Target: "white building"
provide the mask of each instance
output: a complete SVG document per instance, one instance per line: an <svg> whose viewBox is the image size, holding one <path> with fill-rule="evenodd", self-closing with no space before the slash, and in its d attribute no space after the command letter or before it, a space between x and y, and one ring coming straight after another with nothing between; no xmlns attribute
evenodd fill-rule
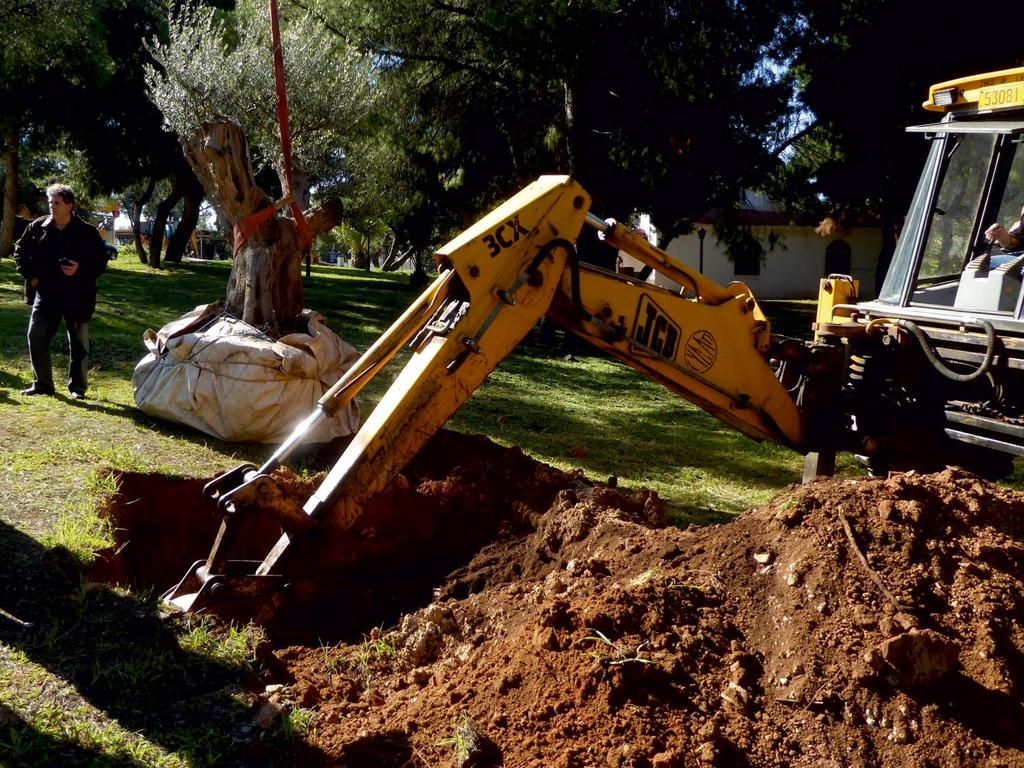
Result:
<svg viewBox="0 0 1024 768"><path fill-rule="evenodd" d="M725 252L725 244L719 242L716 231L719 214L713 211L694 220L691 234L679 236L661 247L671 255L720 284L738 281L748 285L756 297L764 299L803 299L817 297L819 280L830 273L847 274L860 281L860 295L864 298L873 298L875 271L882 243L881 229L877 222L869 221L858 222L844 230L833 229L830 234L818 234L828 231L819 218L784 210L780 205L754 193L747 193L749 208L739 212L739 221L748 227L765 247L761 255L733 260ZM678 290L679 286L656 272L650 280L663 287ZM641 217L640 227L649 233L649 239L656 244L656 235L647 219ZM621 253L621 262L628 266L643 266ZM773 240L776 244L771 248L767 245ZM700 233L703 229L703 248Z"/></svg>

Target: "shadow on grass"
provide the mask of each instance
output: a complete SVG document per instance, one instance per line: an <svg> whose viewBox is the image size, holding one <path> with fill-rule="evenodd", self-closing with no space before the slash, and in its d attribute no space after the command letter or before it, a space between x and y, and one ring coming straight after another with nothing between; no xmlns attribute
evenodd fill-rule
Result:
<svg viewBox="0 0 1024 768"><path fill-rule="evenodd" d="M27 386L23 384L20 378L6 371L0 370L0 404L14 404L10 394L16 393Z"/></svg>
<svg viewBox="0 0 1024 768"><path fill-rule="evenodd" d="M617 363L596 376L546 350L528 347L519 351L499 369L505 373L528 380L530 387L515 382L491 380L481 390L493 387L492 397L472 399L470 407L487 421L493 413L494 433L528 450L548 433L567 446L578 445L595 449L584 456L567 457L601 480L602 473L644 476L654 471L672 471L663 464L645 466L643 462L670 459L676 465L698 470L711 481L722 477L751 489L772 490L800 480L798 457L781 448L763 447L667 390L645 380L641 375ZM721 522L732 516L701 507L673 504L674 511L695 522ZM543 394L549 390L579 393L578 402L553 401ZM621 445L621 434L647 436L647 445ZM608 403L608 412L596 413L578 405L588 402ZM624 412L614 408L619 399L633 402ZM647 404L636 405L638 398Z"/></svg>
<svg viewBox="0 0 1024 768"><path fill-rule="evenodd" d="M143 412L135 406L106 401L92 400L87 393L85 400L74 400L67 394L59 392L53 397L64 405L92 413L103 414L132 422L143 430L150 430L176 441L204 448L213 443L219 444L225 452L229 452L239 462L246 461L262 464L276 446L268 444L227 443L190 427L159 420ZM334 443L326 446L301 446L293 453L293 460L298 462L317 463L320 451L333 458L339 449ZM11 398L11 392L17 393L17 389L0 389L0 406L25 407L33 398L17 395ZM0 372L0 380L5 375Z"/></svg>
<svg viewBox="0 0 1024 768"><path fill-rule="evenodd" d="M22 388L20 383L24 380L19 376L7 370L0 369L0 387L9 389ZM27 351L26 353L26 361L27 359Z"/></svg>
<svg viewBox="0 0 1024 768"><path fill-rule="evenodd" d="M75 400L66 395L58 394L57 398L66 402L69 406L96 413L102 413L131 421L141 428L157 432L178 442L183 442L202 447L216 443L229 450L240 460L250 461L260 464L271 454L276 444L234 443L222 441L191 427L160 420L145 413L135 406L106 401L91 400L87 394L85 400ZM322 446L307 447L301 446L293 455L297 458L313 453Z"/></svg>
<svg viewBox="0 0 1024 768"><path fill-rule="evenodd" d="M10 708L0 702L0 757L5 761L3 765L18 766L70 766L87 765L91 768L133 768L139 764L131 759L113 757L37 730Z"/></svg>
<svg viewBox="0 0 1024 768"><path fill-rule="evenodd" d="M26 766L133 765L150 763L160 755L140 753L130 734L137 733L149 743L183 758L190 765L273 765L306 766L323 764L323 754L300 742L289 742L273 729L265 731L253 725L254 712L236 697L254 674L182 648L169 620L159 617L156 603L84 583L75 558L62 548L46 549L13 527L0 523L0 642L21 652L27 659L67 682L77 693L106 717L100 717L75 703L68 693L41 678L33 667L23 664L6 665L5 706L0 712L0 764ZM89 734L81 745L68 742L59 733ZM29 715L14 713L10 707L20 699ZM41 711L48 706L51 710L52 734ZM106 718L114 718L124 731L116 734ZM120 762L121 755L131 755L133 760ZM103 731L92 721L103 721Z"/></svg>
<svg viewBox="0 0 1024 768"><path fill-rule="evenodd" d="M811 339L813 335L813 324L816 318L817 305L816 301L772 299L760 301L761 307L771 324L771 333L802 339Z"/></svg>

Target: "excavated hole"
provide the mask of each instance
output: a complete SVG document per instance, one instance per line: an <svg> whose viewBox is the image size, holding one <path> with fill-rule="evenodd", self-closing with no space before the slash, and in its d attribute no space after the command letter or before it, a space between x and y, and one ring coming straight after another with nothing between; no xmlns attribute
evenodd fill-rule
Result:
<svg viewBox="0 0 1024 768"><path fill-rule="evenodd" d="M285 601L267 630L276 643L313 642L360 638L374 627L391 624L402 614L427 604L448 573L468 562L482 547L501 536L520 534L530 528L531 510L545 510L565 480L537 473L535 462L477 437L441 432L348 531L331 526L329 514L314 536L301 540L282 561L280 571L290 582ZM214 504L201 496L206 480L124 472L117 475L119 491L107 499L100 512L113 524L115 546L101 553L91 577L98 581L163 592L178 582L196 560L206 559L222 519ZM261 560L281 533L272 520L257 516L245 520L229 553L232 559ZM275 473L281 486L301 503L316 489L320 478L304 481L285 469Z"/></svg>

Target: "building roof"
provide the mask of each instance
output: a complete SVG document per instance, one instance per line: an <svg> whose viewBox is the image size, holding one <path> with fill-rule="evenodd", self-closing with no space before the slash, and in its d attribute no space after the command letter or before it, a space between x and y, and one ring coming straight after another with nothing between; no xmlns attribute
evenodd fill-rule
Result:
<svg viewBox="0 0 1024 768"><path fill-rule="evenodd" d="M753 227L777 227L790 226L819 228L825 227L827 222L831 222L826 233L833 233L854 228L871 227L880 227L880 221L874 217L863 216L845 217L841 220L832 217L798 211L741 209L728 214L740 224ZM715 208L697 217L692 222L693 226L713 226L723 219L723 209Z"/></svg>

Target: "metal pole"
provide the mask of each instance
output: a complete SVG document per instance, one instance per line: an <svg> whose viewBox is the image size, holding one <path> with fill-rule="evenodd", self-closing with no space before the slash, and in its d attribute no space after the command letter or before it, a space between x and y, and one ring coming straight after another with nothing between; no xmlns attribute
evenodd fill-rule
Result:
<svg viewBox="0 0 1024 768"><path fill-rule="evenodd" d="M698 229L697 233L699 241L699 270L700 274L703 274L704 255L704 240L707 234L705 229L702 227Z"/></svg>

